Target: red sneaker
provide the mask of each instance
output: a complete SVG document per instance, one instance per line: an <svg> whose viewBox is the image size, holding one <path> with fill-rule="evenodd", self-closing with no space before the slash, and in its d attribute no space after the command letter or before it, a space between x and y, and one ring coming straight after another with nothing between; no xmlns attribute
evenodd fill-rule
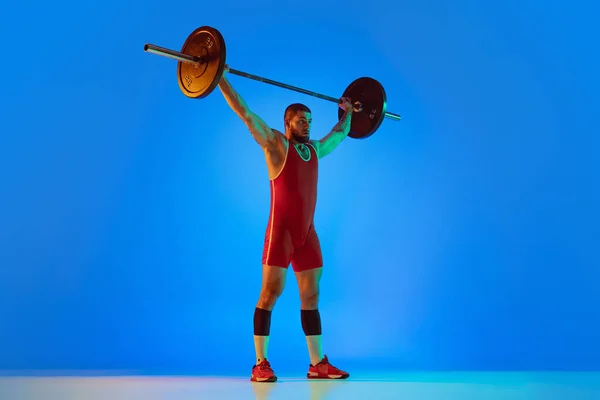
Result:
<svg viewBox="0 0 600 400"><path fill-rule="evenodd" d="M277 378L269 363L265 358L258 364L253 366L251 377L251 381L258 382L273 382L277 381Z"/></svg>
<svg viewBox="0 0 600 400"><path fill-rule="evenodd" d="M329 363L327 356L326 355L318 364L309 366L309 370L306 376L310 379L345 379L349 377L349 373L341 370L335 367Z"/></svg>

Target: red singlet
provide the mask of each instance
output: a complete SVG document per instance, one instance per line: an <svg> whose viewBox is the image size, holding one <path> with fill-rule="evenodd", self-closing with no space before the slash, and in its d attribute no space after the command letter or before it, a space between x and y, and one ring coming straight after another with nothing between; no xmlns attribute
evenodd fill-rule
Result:
<svg viewBox="0 0 600 400"><path fill-rule="evenodd" d="M303 159L294 145L289 142L283 168L278 176L270 180L271 192L271 209L266 232L262 260L263 264L285 268L291 263L294 271L301 271L321 267L323 263L320 245L314 226L314 215L317 197L318 165L318 159L315 148L310 144L304 145L306 161Z"/></svg>

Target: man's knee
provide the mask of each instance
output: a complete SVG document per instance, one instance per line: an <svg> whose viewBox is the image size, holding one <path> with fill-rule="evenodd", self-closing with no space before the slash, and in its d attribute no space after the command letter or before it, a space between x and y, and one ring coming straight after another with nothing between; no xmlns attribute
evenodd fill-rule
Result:
<svg viewBox="0 0 600 400"><path fill-rule="evenodd" d="M274 292L262 291L258 303L258 307L262 309L268 310L272 310L280 294L281 293Z"/></svg>
<svg viewBox="0 0 600 400"><path fill-rule="evenodd" d="M312 310L318 308L319 297L319 293L317 288L312 288L309 290L304 290L300 293L302 309L308 310Z"/></svg>
<svg viewBox="0 0 600 400"><path fill-rule="evenodd" d="M274 307L276 301L283 291L285 283L286 269L279 267L263 265L263 272L262 285L258 303L258 307L263 309L270 310Z"/></svg>
<svg viewBox="0 0 600 400"><path fill-rule="evenodd" d="M259 300L258 307L263 309L270 310L274 307L276 301L283 291L283 283L279 282L270 283L263 287L261 291Z"/></svg>

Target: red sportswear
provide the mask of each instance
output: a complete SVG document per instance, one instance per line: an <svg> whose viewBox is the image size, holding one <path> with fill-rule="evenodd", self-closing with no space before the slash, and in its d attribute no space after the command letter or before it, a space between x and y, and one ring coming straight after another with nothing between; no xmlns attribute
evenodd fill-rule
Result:
<svg viewBox="0 0 600 400"><path fill-rule="evenodd" d="M279 175L270 180L271 196L271 209L265 236L265 240L262 260L263 264L285 268L291 263L294 271L301 271L321 267L323 263L320 245L314 226L314 215L316 207L318 175L318 157L315 149L311 143L304 145L298 144L299 150L293 143L289 142L283 167ZM299 153L304 153L304 159Z"/></svg>

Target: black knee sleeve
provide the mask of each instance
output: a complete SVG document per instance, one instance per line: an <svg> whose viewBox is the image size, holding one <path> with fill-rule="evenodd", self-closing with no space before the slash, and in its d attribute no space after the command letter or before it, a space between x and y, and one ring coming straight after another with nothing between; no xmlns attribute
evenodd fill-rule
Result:
<svg viewBox="0 0 600 400"><path fill-rule="evenodd" d="M271 311L263 309L256 307L254 315L254 335L259 336L269 336L270 332L271 316Z"/></svg>
<svg viewBox="0 0 600 400"><path fill-rule="evenodd" d="M320 315L319 311L315 309L316 310L301 310L301 315L302 327L305 335L310 336L317 335L321 335L321 322Z"/></svg>

